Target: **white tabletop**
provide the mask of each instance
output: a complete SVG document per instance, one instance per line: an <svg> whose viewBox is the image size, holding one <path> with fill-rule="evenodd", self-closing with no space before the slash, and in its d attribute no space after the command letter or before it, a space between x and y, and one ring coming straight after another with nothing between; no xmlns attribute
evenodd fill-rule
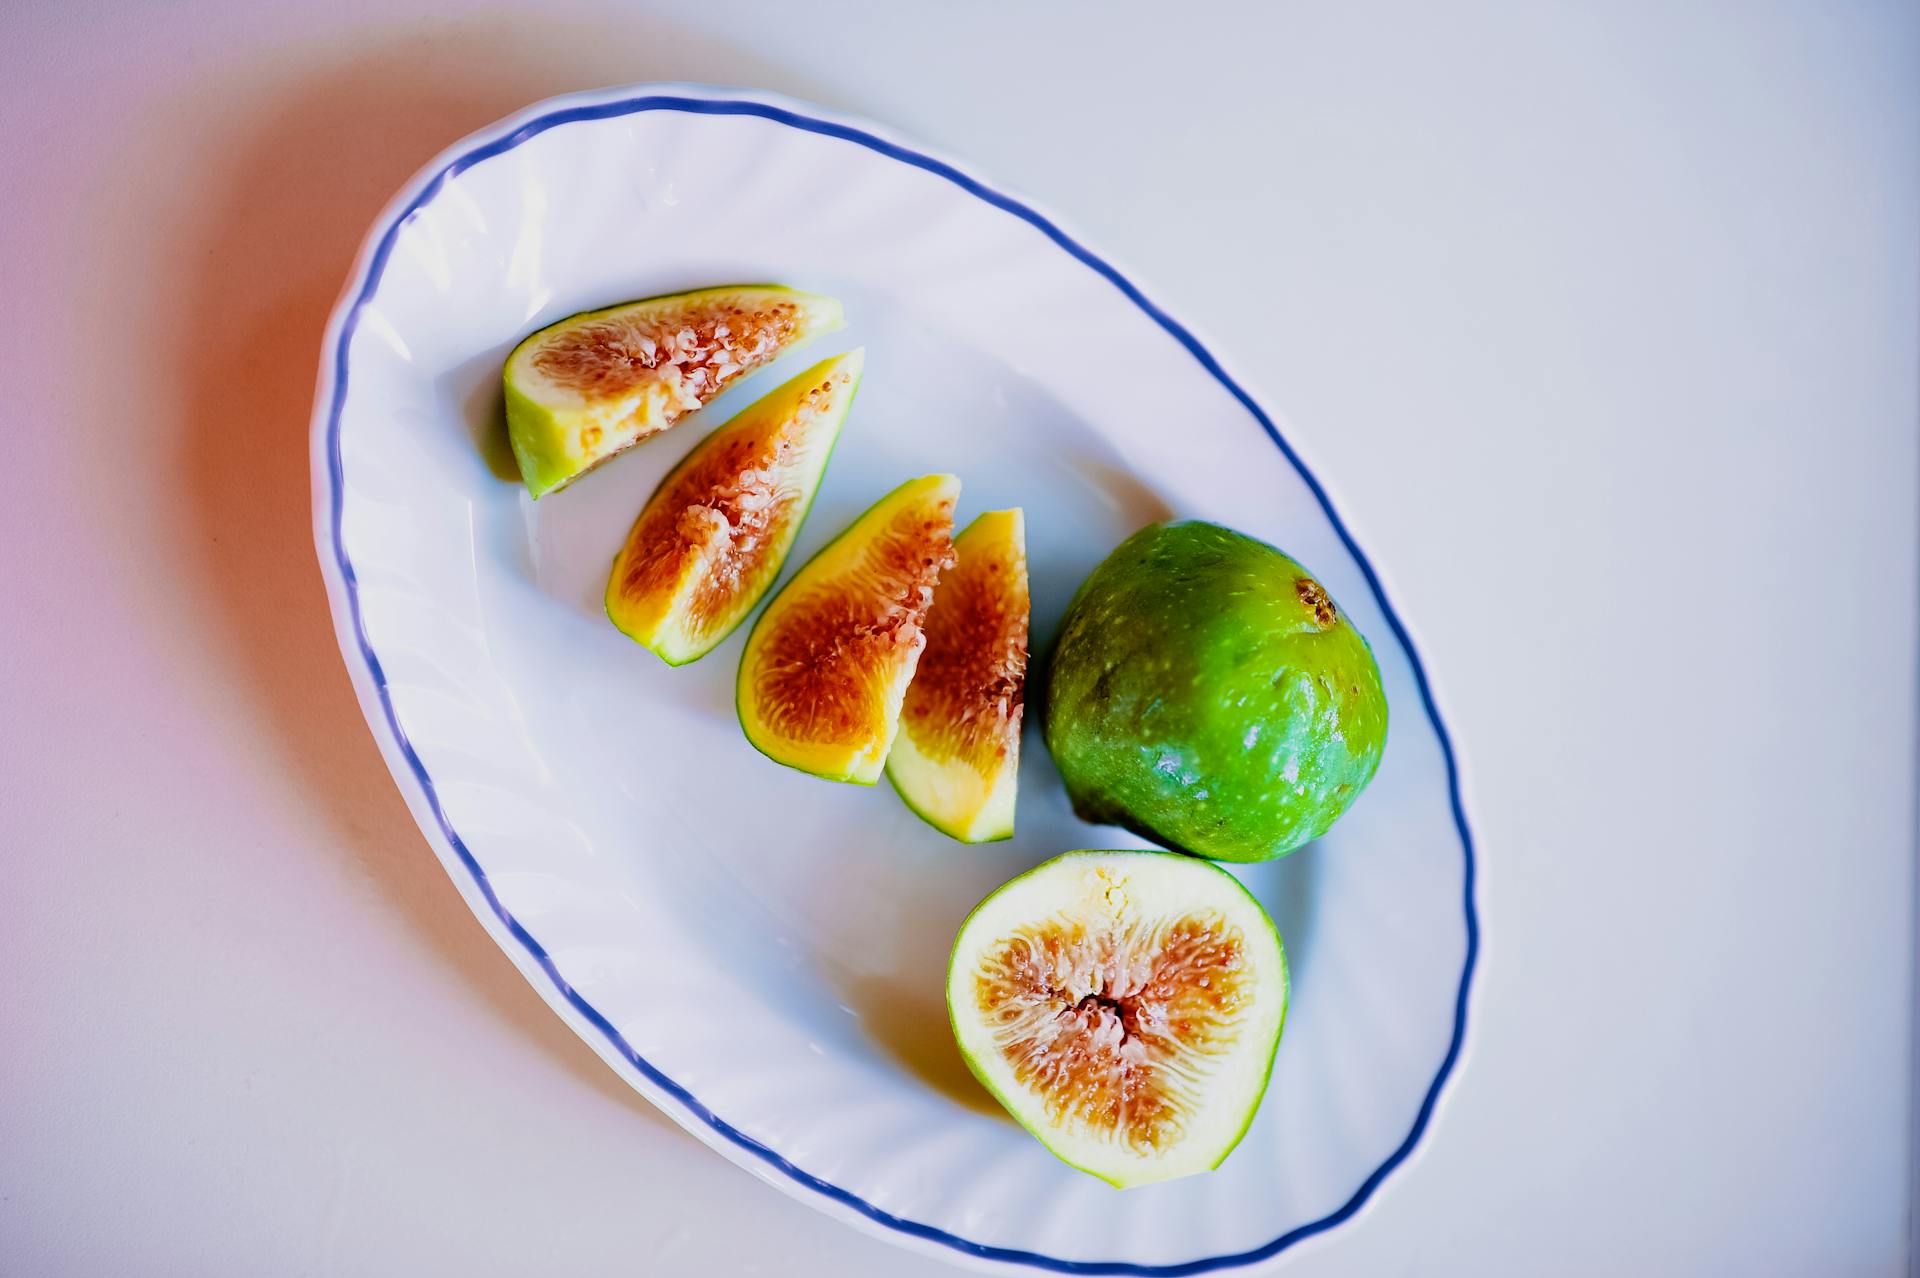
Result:
<svg viewBox="0 0 1920 1278"><path fill-rule="evenodd" d="M0 518L0 1269L10 1273L907 1275L948 1271L848 1231L723 1162L632 1095L551 1013L480 930L414 829L361 720L334 644L308 533L306 423L322 323L365 226L402 179L446 143L539 96L622 80L687 79L766 86L884 121L1040 198L1218 343L1324 478L1420 640L1466 763L1486 940L1464 1064L1421 1151L1350 1224L1285 1254L1278 1268L1305 1274L1901 1274L1909 1264L1920 377L1920 9L1894 3L1732 5L924 3L462 5L451 0L333 0L299 9L217 0L152 7L18 0L0 12L0 274L8 317L0 353L10 448Z"/></svg>

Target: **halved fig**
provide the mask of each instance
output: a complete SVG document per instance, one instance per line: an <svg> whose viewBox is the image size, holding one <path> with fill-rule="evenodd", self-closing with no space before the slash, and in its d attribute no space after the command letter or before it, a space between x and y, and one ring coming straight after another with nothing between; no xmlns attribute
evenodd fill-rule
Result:
<svg viewBox="0 0 1920 1278"><path fill-rule="evenodd" d="M660 484L637 519L614 562L605 597L607 615L616 627L675 667L698 659L727 637L752 610L776 578L808 512L859 383L864 351L857 350L823 361L761 398L696 446Z"/></svg>
<svg viewBox="0 0 1920 1278"><path fill-rule="evenodd" d="M937 829L965 843L1003 840L1013 835L1030 611L1023 514L1018 508L979 515L954 541L955 565L940 577L926 625L927 642L903 705L899 733L887 757L886 774L908 806Z"/></svg>
<svg viewBox="0 0 1920 1278"><path fill-rule="evenodd" d="M777 762L829 779L870 785L877 781L896 733L902 702L925 644L924 625L939 575L952 563L952 514L961 483L952 475L931 475L907 482L874 505L794 576L762 613L748 639L738 676L736 708L749 742Z"/></svg>
<svg viewBox="0 0 1920 1278"><path fill-rule="evenodd" d="M1071 1165L1122 1188L1184 1176L1220 1166L1250 1125L1269 1078L1287 1007L1288 977L1281 939L1261 905L1230 874L1209 862L1161 851L1080 851L1056 858L1001 887L978 905L962 926L950 961L947 1001L960 1051L977 1077L1050 1151Z"/></svg>
<svg viewBox="0 0 1920 1278"><path fill-rule="evenodd" d="M780 286L720 286L648 299L578 314L531 334L511 353L503 369L509 435L525 484L535 499L559 488L606 459L673 424L714 397L736 378L817 336L843 326L840 303Z"/></svg>

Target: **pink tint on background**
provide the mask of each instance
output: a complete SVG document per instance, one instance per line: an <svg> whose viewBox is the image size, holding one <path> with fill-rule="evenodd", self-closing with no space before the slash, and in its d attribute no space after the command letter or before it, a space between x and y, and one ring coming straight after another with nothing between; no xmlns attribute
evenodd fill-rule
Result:
<svg viewBox="0 0 1920 1278"><path fill-rule="evenodd" d="M1146 2L1064 0L1048 7L578 4L471 11L441 0L285 6L194 0L173 6L17 3L0 12L0 272L7 317L0 362L11 443L0 525L0 1272L930 1274L947 1270L848 1232L714 1158L623 1087L549 1012L475 924L416 833L361 720L333 643L309 536L306 429L321 327L365 227L400 182L442 146L539 96L648 77L750 83L875 116L1041 196L1206 332L1293 428L1413 623L1462 742L1482 842L1487 949L1470 1061L1419 1159L1352 1226L1289 1255L1287 1273L1898 1273L1909 1252L1916 561L1920 20L1909 6L1548 10L1526 5L1253 5L1183 24Z"/></svg>
<svg viewBox="0 0 1920 1278"><path fill-rule="evenodd" d="M277 14L237 5L175 12L16 13L4 20L10 128L4 167L28 198L0 230L13 322L1 358L33 457L6 473L5 731L0 736L5 994L0 1053L9 1094L0 1122L0 1270L45 1273L188 1267L200 1272L440 1272L460 1231L492 1253L511 1221L519 1264L605 1271L639 1256L721 1272L763 1272L783 1247L802 1246L852 1273L897 1258L714 1159L621 1083L547 1009L473 921L415 831L361 718L332 636L311 543L306 434L322 327L366 226L402 181L447 143L526 102L579 84L578 36L543 52L520 18L396 24L376 5ZM723 1230L693 1226L697 1204L747 1201L755 1220ZM553 1173L560 1139L580 1181L529 1201L526 1183ZM608 52L587 82L631 73ZM666 48L640 74L670 74Z"/></svg>

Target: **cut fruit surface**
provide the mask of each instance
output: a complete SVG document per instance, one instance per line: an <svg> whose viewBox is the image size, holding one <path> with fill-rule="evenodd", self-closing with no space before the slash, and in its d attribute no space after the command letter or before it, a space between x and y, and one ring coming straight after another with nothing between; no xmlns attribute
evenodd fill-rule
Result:
<svg viewBox="0 0 1920 1278"><path fill-rule="evenodd" d="M973 1072L1019 1122L1061 1159L1123 1189L1218 1167L1246 1132L1266 1088L1287 1008L1288 980L1282 942L1263 908L1229 873L1204 861L1158 850L1067 853L1010 882L984 900L962 925L950 962L947 997L957 1044Z"/></svg>
<svg viewBox="0 0 1920 1278"><path fill-rule="evenodd" d="M810 507L856 391L863 365L863 352L858 350L820 362L759 400L701 442L660 484L635 522L613 565L605 597L606 612L616 627L675 666L697 659L725 639L753 609L780 571Z"/></svg>
<svg viewBox="0 0 1920 1278"><path fill-rule="evenodd" d="M536 499L642 439L666 429L716 395L738 377L817 336L843 326L840 303L777 285L719 287L658 297L576 315L531 334L511 353L503 369L509 436L526 485Z"/></svg>
<svg viewBox="0 0 1920 1278"><path fill-rule="evenodd" d="M940 577L926 625L927 643L904 701L899 732L887 757L887 775L908 806L937 828L962 842L975 843L1010 838L1014 829L1030 611L1023 511L1017 509L981 514L954 540L955 565Z"/></svg>
<svg viewBox="0 0 1920 1278"><path fill-rule="evenodd" d="M877 780L895 736L902 702L925 643L924 625L937 581L952 561L952 514L961 484L953 475L932 475L909 481L879 501L801 569L765 609L749 637L738 676L737 706L743 729L754 746L778 762L825 778L870 785Z"/></svg>

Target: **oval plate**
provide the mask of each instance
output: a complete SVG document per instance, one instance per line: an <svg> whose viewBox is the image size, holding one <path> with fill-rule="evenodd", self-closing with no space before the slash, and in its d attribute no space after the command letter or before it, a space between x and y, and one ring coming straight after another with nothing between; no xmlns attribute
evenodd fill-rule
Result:
<svg viewBox="0 0 1920 1278"><path fill-rule="evenodd" d="M1420 665L1372 570L1281 432L1197 338L1033 205L875 127L769 95L688 86L638 86L545 102L459 143L423 170L372 229L327 332L312 436L316 533L338 635L366 716L422 830L476 914L550 1005L633 1086L716 1150L792 1195L902 1245L982 1265L1089 1273L1195 1273L1254 1262L1348 1219L1417 1144L1460 1052L1477 942L1472 853L1449 743ZM952 1048L942 1001L945 957L959 921L990 888L1061 850L1139 842L1075 820L1038 738L1027 741L1017 838L966 848L921 825L890 792L823 783L768 763L742 739L731 705L743 629L701 663L672 671L610 627L599 604L610 559L658 478L709 428L813 359L857 343L869 347L867 377L788 573L880 494L913 474L952 470L965 480L960 516L1017 504L1028 512L1036 637L1044 643L1079 580L1125 533L1167 514L1206 516L1274 542L1314 568L1376 648L1394 717L1387 755L1371 789L1331 836L1287 859L1241 873L1281 926L1293 968L1294 1000L1268 1096L1246 1139L1218 1172L1125 1195L1058 1163L987 1100ZM772 279L844 299L849 329L754 376L705 411L535 506L517 482L503 436L498 369L521 335L578 310L695 286Z"/></svg>

